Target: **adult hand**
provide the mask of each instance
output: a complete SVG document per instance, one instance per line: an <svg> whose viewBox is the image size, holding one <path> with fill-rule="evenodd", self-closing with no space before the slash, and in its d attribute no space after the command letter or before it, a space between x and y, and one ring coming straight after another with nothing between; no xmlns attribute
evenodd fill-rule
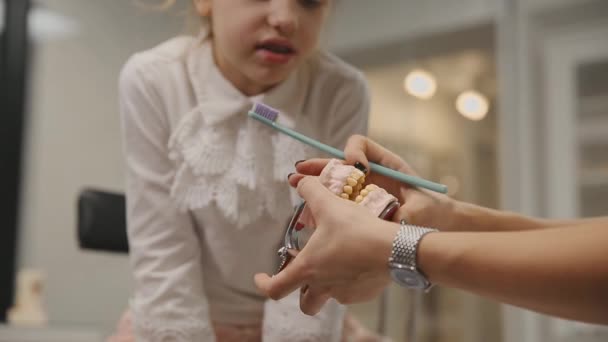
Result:
<svg viewBox="0 0 608 342"><path fill-rule="evenodd" d="M306 201L316 228L307 244L284 270L273 277L263 274L256 274L255 279L256 285L263 294L276 300L284 297L298 288L302 288L300 303L301 311L312 316L319 311L327 299L332 297L344 304L369 300L380 294L390 281L387 263L391 253L392 242L399 228L396 224L381 220L355 203L338 197L321 184L317 177L308 177L299 179L298 192Z"/></svg>
<svg viewBox="0 0 608 342"><path fill-rule="evenodd" d="M417 188L382 175L373 173L368 174L366 182L378 185L399 199L402 206L393 218L394 222L405 219L408 223L423 226L434 227L444 230L450 230L454 228L454 221L455 201L446 195L433 192L425 189ZM365 136L355 135L349 138L345 150L346 163L352 165L358 162L362 164L369 170L369 161L371 161L406 174L417 175L415 171L400 157ZM289 184L295 187L301 179L307 175L318 175L327 163L327 159L311 159L297 164L296 169L297 173L289 177Z"/></svg>

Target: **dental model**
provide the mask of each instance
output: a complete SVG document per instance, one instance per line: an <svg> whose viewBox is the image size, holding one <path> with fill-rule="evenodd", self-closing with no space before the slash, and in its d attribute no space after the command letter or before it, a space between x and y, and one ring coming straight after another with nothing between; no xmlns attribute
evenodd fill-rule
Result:
<svg viewBox="0 0 608 342"><path fill-rule="evenodd" d="M344 164L339 160L332 158L324 168L319 176L320 182L327 187L330 191L343 199L353 201L367 208L374 214L380 218L390 220L399 205L397 199L382 188L374 184L365 184L366 178L365 174L360 170L353 166ZM312 224L309 212L305 209L299 221L301 225L308 226Z"/></svg>
<svg viewBox="0 0 608 342"><path fill-rule="evenodd" d="M365 173L353 166L344 164L339 160L332 158L324 168L319 176L320 182L336 195L346 200L352 201L368 209L376 216L385 220L390 220L400 205L396 197L388 193L385 189L373 184L365 184L366 178ZM300 237L303 230L307 227L311 228L314 227L314 221L309 209L303 201L296 209L286 230L283 245L277 252L280 259L279 266L277 272L279 272L286 267L299 250L304 247Z"/></svg>

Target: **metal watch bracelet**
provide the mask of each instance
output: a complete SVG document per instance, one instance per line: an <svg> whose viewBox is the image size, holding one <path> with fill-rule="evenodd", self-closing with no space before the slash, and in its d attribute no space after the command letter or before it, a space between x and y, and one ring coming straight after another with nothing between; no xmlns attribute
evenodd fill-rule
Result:
<svg viewBox="0 0 608 342"><path fill-rule="evenodd" d="M426 234L439 231L435 229L423 227L407 224L405 220L401 220L401 226L393 241L391 253L389 260L389 265L398 264L409 268L415 270L422 275L422 272L418 269L417 260L417 253L419 242Z"/></svg>

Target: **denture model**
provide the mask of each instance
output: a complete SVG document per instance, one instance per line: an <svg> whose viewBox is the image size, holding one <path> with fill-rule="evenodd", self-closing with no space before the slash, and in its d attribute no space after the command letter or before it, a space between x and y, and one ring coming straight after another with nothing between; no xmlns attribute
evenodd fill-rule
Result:
<svg viewBox="0 0 608 342"><path fill-rule="evenodd" d="M319 181L332 192L343 199L353 201L369 210L375 215L383 219L390 220L395 212L399 207L399 203L395 197L382 188L374 184L366 184L366 175L360 170L353 166L344 164L339 160L332 158L324 168L319 176ZM305 226L311 226L313 223L309 212L306 208L299 219L300 227Z"/></svg>

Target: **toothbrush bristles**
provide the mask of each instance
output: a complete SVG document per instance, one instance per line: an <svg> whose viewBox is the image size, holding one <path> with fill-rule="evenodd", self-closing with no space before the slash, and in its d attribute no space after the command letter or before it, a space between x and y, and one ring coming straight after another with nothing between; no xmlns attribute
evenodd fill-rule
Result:
<svg viewBox="0 0 608 342"><path fill-rule="evenodd" d="M279 113L276 109L260 103L257 103L254 105L253 112L269 120L274 122L278 117Z"/></svg>

